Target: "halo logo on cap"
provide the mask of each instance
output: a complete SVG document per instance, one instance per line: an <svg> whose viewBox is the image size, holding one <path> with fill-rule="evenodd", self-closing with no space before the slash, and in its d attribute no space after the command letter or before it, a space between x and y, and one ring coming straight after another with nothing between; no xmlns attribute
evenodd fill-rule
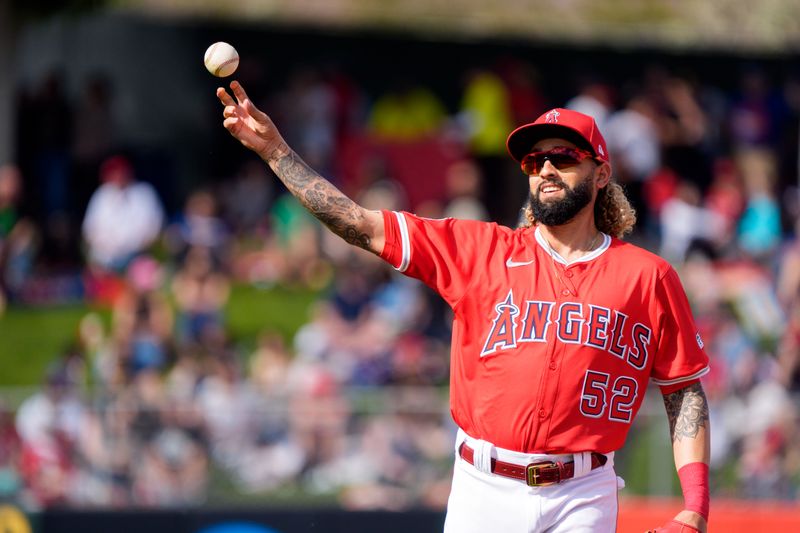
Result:
<svg viewBox="0 0 800 533"><path fill-rule="evenodd" d="M513 159L520 161L539 140L550 138L560 138L574 143L581 148L591 151L596 157L604 162L609 162L607 146L594 119L589 115L565 108L553 108L538 117L534 122L517 127L508 137L506 144L508 150Z"/></svg>
<svg viewBox="0 0 800 533"><path fill-rule="evenodd" d="M545 117L546 123L558 123L558 118L560 114L555 108L547 113Z"/></svg>

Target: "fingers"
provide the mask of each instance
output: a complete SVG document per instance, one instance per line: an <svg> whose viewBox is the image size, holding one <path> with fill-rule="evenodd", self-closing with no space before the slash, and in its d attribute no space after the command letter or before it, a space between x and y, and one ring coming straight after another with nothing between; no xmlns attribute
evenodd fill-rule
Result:
<svg viewBox="0 0 800 533"><path fill-rule="evenodd" d="M217 88L216 94L221 103L226 107L223 113L224 117L232 117L236 115L236 109L239 105L244 108L250 116L262 121L267 116L255 106L249 98L241 85L237 81L233 81L230 85L236 98L236 102L224 88Z"/></svg>
<svg viewBox="0 0 800 533"><path fill-rule="evenodd" d="M232 106L236 105L233 99L227 92L224 88L220 87L216 89L216 94L221 103L225 106Z"/></svg>
<svg viewBox="0 0 800 533"><path fill-rule="evenodd" d="M243 104L248 98L248 97L244 89L239 82L234 80L229 84L239 104Z"/></svg>
<svg viewBox="0 0 800 533"><path fill-rule="evenodd" d="M224 108L223 115L223 116L227 118L232 117L236 117L237 115L236 110L237 108L233 105L228 105Z"/></svg>
<svg viewBox="0 0 800 533"><path fill-rule="evenodd" d="M225 118L223 122L223 126L232 134L236 134L242 125L238 119L239 118L231 117L229 118Z"/></svg>

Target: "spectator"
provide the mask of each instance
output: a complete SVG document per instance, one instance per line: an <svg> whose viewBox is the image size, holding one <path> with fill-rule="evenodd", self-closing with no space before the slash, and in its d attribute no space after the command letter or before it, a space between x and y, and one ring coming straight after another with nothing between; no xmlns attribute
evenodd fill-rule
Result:
<svg viewBox="0 0 800 533"><path fill-rule="evenodd" d="M763 258L777 247L780 242L782 231L780 217L780 209L774 191L777 178L774 153L764 150L745 150L738 155L738 161L740 172L744 180L746 196L746 204L739 223L738 233L740 246L750 255L757 258Z"/></svg>
<svg viewBox="0 0 800 533"><path fill-rule="evenodd" d="M449 217L477 220L489 220L489 215L481 199L482 184L483 178L480 168L473 161L465 160L451 165L445 177L447 188L448 202L444 211L444 216Z"/></svg>
<svg viewBox="0 0 800 533"><path fill-rule="evenodd" d="M145 251L158 237L162 226L164 215L160 200L152 186L144 182L136 181L133 167L127 159L121 156L115 156L105 160L100 169L101 184L91 197L83 223L83 233L88 249L88 259L91 266L106 271L121 273L137 255Z"/></svg>
<svg viewBox="0 0 800 533"><path fill-rule="evenodd" d="M319 226L294 197L288 194L283 194L273 203L270 218L275 237L274 245L281 251L282 261L275 261L272 266L280 268L280 278L284 282L301 286L319 286L317 279L321 271L321 267Z"/></svg>
<svg viewBox="0 0 800 533"><path fill-rule="evenodd" d="M735 164L728 158L718 158L714 163L714 171L711 183L705 201L705 206L720 217L723 222L723 228L719 248L723 249L735 244L738 221L744 209L745 195L740 177Z"/></svg>
<svg viewBox="0 0 800 533"><path fill-rule="evenodd" d="M133 434L133 420L136 414L132 406L118 396L110 395L103 406L98 403L94 409L88 410L84 418L76 449L80 470L74 490L70 498L71 502L87 506L100 505L112 507L121 507L133 504L133 477L136 466L137 444Z"/></svg>
<svg viewBox="0 0 800 533"><path fill-rule="evenodd" d="M306 160L327 170L331 170L332 156L335 148L334 144L336 137L336 96L332 88L315 69L306 68L295 72L290 76L286 92L279 97L279 109L285 116L286 124L291 125L287 134L296 144Z"/></svg>
<svg viewBox="0 0 800 533"><path fill-rule="evenodd" d="M312 364L295 365L290 376L291 390L288 406L289 424L289 438L303 455L303 471L309 472L335 461L345 452L347 444L347 424L350 419L351 408L344 391L333 373L323 365Z"/></svg>
<svg viewBox="0 0 800 533"><path fill-rule="evenodd" d="M578 94L566 102L565 107L588 115L593 117L601 129L605 132L605 122L613 108L613 100L611 87L599 79L587 79L582 81L580 90Z"/></svg>
<svg viewBox="0 0 800 533"><path fill-rule="evenodd" d="M223 311L228 299L230 289L228 277L215 268L214 260L208 248L196 246L189 249L182 266L173 279L172 290L178 313L178 340L183 343L203 343L207 338L223 328Z"/></svg>
<svg viewBox="0 0 800 533"><path fill-rule="evenodd" d="M480 70L470 73L462 99L461 113L467 123L467 140L473 154L480 156L495 156L504 154L507 133L513 129L509 93L502 78L487 70Z"/></svg>
<svg viewBox="0 0 800 533"><path fill-rule="evenodd" d="M186 202L183 213L179 220L166 229L166 242L171 253L182 260L191 248L203 247L211 254L212 260L218 263L228 256L226 248L229 242L229 231L222 219L217 214L218 205L214 195L210 190L200 189L191 193Z"/></svg>
<svg viewBox="0 0 800 533"><path fill-rule="evenodd" d="M444 106L432 91L423 86L414 84L409 81L402 81L392 90L379 97L374 104L368 120L368 131L377 138L382 140L399 142L417 140L435 135L443 124L447 115Z"/></svg>
<svg viewBox="0 0 800 533"><path fill-rule="evenodd" d="M701 195L696 185L687 181L683 181L678 184L675 196L666 202L661 211L661 246L659 254L670 262L677 264L682 263L686 258L686 254L691 245L699 242L712 243L718 239L723 229L723 221L717 214L701 206Z"/></svg>
<svg viewBox="0 0 800 533"><path fill-rule="evenodd" d="M32 220L23 216L20 210L22 187L22 176L18 167L14 165L0 166L0 315L4 308L4 304L7 299L18 296L24 285L32 273L39 240L38 232Z"/></svg>
<svg viewBox="0 0 800 533"><path fill-rule="evenodd" d="M500 61L499 71L509 92L510 110L513 115L512 123L521 124L533 121L544 110L548 108L546 100L539 85L540 74L531 63L513 59Z"/></svg>
<svg viewBox="0 0 800 533"><path fill-rule="evenodd" d="M608 117L606 127L608 148L615 157L617 164L615 171L620 174L623 182L641 183L660 167L660 147L654 109L647 99L640 95L635 95L629 100L624 109L614 112Z"/></svg>
<svg viewBox="0 0 800 533"><path fill-rule="evenodd" d="M284 396L288 391L288 385L287 381L291 364L292 357L288 350L282 337L276 332L261 332L256 350L250 358L250 375L254 384L262 394L273 396Z"/></svg>
<svg viewBox="0 0 800 533"><path fill-rule="evenodd" d="M800 297L796 296L795 299L791 302L789 310L788 325L782 338L777 352L779 369L779 379L791 395L794 402L797 406L800 399Z"/></svg>
<svg viewBox="0 0 800 533"><path fill-rule="evenodd" d="M0 400L0 500L6 501L15 499L23 487L17 467L20 463L22 444L14 423L13 411L6 403Z"/></svg>
<svg viewBox="0 0 800 533"><path fill-rule="evenodd" d="M268 217L269 209L274 198L273 183L264 166L256 161L247 161L240 169L233 182L222 190L222 205L226 221L239 237L246 237L266 231L268 226Z"/></svg>
<svg viewBox="0 0 800 533"><path fill-rule="evenodd" d="M252 448L256 439L256 427L253 422L259 403L252 384L246 381L236 354L226 353L211 354L209 362L210 368L208 376L200 382L197 391L196 400L204 416L209 439L211 456L222 467L238 477L251 466L245 462L246 455Z"/></svg>
<svg viewBox="0 0 800 533"><path fill-rule="evenodd" d="M43 391L37 393L25 400L17 411L16 428L22 442L20 469L25 484L27 496L36 505L56 505L68 502L74 482L75 467L72 456L73 447L80 434L84 413L84 409L75 392L73 383L69 382L69 375L61 368L54 367L49 371Z"/></svg>
<svg viewBox="0 0 800 533"><path fill-rule="evenodd" d="M115 304L112 315L117 355L125 376L129 378L144 370L160 370L165 368L171 359L172 341L173 311L167 300L160 290L164 279L161 265L150 257L140 257L133 261L128 271L128 282Z"/></svg>
<svg viewBox="0 0 800 533"><path fill-rule="evenodd" d="M779 93L772 88L764 71L756 67L748 67L742 74L740 78L740 90L730 110L730 133L734 147L738 149L757 148L765 148L771 145L775 146L782 128L781 117L787 114L787 105Z"/></svg>
<svg viewBox="0 0 800 533"><path fill-rule="evenodd" d="M136 470L136 483L134 488L137 504L149 507L165 507L195 505L204 502L208 477L208 457L203 448L184 431L175 427L167 427L162 429L145 445L141 461Z"/></svg>
<svg viewBox="0 0 800 533"><path fill-rule="evenodd" d="M659 136L662 144L662 156L663 164L672 169L683 179L689 180L699 186L701 194L705 194L711 174L710 162L705 150L706 141L709 134L709 119L699 101L696 89L688 80L670 74L663 69L655 68L646 73L644 91L649 101L657 110Z"/></svg>

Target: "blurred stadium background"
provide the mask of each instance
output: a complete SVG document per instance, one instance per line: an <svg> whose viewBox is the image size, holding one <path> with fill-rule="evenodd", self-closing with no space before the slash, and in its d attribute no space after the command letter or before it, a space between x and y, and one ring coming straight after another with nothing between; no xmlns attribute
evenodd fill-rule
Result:
<svg viewBox="0 0 800 533"><path fill-rule="evenodd" d="M423 215L486 218L514 226L527 185L503 149L508 131L556 105L592 113L606 133L618 176L635 202L641 218L633 240L671 260L683 278L714 367L705 381L713 423L712 532L799 530L800 444L800 245L799 241L800 3L792 0L650 0L445 0L243 0L0 1L0 530L5 532L126 531L232 533L440 530L449 484L454 429L447 408L449 312L431 292L323 232L284 191L273 175L225 133L213 91L219 83L202 66L206 46L221 39L236 46L243 60L236 74L305 160L367 206L412 210ZM616 457L624 480L620 532L641 531L666 520L680 504L660 394L651 390L625 448ZM109 208L102 192L132 174L128 208Z"/></svg>

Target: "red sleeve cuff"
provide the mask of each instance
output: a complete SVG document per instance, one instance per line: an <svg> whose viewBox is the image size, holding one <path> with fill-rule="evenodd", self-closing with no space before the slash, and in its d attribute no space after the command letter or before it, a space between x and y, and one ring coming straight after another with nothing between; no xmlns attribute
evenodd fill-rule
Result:
<svg viewBox="0 0 800 533"><path fill-rule="evenodd" d="M402 241L399 234L397 214L388 210L383 210L384 230L384 246L380 256L384 260L396 269L400 268L402 261Z"/></svg>

